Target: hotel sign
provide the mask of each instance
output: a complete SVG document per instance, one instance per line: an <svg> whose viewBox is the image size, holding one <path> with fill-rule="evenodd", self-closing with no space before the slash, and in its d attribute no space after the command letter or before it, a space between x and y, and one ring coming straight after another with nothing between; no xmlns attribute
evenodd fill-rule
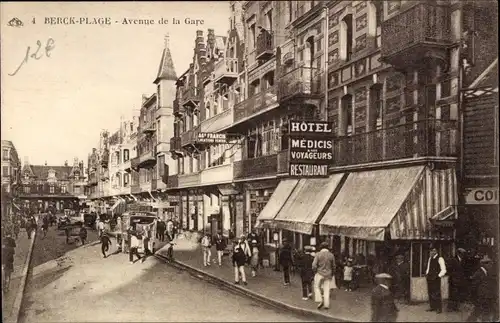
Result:
<svg viewBox="0 0 500 323"><path fill-rule="evenodd" d="M474 188L472 189L466 189L465 198L466 204L476 205L481 204L488 204L492 205L499 204L499 192L498 188Z"/></svg>
<svg viewBox="0 0 500 323"><path fill-rule="evenodd" d="M290 121L289 126L289 175L293 177L328 177L328 167L333 158L333 124L330 122Z"/></svg>

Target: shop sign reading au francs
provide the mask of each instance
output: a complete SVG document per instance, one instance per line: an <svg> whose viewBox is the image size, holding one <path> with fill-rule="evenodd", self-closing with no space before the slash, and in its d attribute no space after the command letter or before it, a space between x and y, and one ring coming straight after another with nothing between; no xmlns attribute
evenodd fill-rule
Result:
<svg viewBox="0 0 500 323"><path fill-rule="evenodd" d="M202 132L198 133L197 141L199 143L223 144L228 143L228 139L226 134L224 133L211 133Z"/></svg>
<svg viewBox="0 0 500 323"><path fill-rule="evenodd" d="M328 167L333 158L333 124L330 122L323 122L319 121L315 122L305 121L289 121L289 175L293 177L328 177Z"/></svg>

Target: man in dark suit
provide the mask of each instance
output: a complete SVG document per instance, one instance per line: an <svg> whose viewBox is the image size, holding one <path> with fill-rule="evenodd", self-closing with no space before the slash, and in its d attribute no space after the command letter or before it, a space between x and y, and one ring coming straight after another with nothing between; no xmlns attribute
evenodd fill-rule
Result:
<svg viewBox="0 0 500 323"><path fill-rule="evenodd" d="M480 268L476 271L472 277L472 285L474 309L467 320L467 322L476 322L479 317L481 322L488 322L492 320L493 309L494 291L495 286L492 277L493 273L493 269L491 265L491 260L487 255L480 260Z"/></svg>
<svg viewBox="0 0 500 323"><path fill-rule="evenodd" d="M442 312L441 283L441 278L445 276L446 272L446 267L444 259L438 255L437 248L432 245L430 251L430 256L428 260L427 266L426 275L427 284L430 307L427 311L436 311L438 314Z"/></svg>
<svg viewBox="0 0 500 323"><path fill-rule="evenodd" d="M380 273L375 276L375 280L378 285L372 290L371 297L371 301L372 313L371 322L395 322L397 318L398 310L395 304L394 298L390 290L391 281L392 277L388 274L384 273Z"/></svg>
<svg viewBox="0 0 500 323"><path fill-rule="evenodd" d="M466 284L467 280L465 275L464 268L465 255L466 253L465 249L458 248L455 257L449 259L447 263L447 268L449 275L449 291L448 310L449 312L458 311L461 303L465 301L466 291Z"/></svg>

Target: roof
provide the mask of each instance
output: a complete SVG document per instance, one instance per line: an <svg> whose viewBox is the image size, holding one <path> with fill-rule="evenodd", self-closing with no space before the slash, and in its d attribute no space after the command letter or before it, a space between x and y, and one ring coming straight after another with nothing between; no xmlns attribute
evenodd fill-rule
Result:
<svg viewBox="0 0 500 323"><path fill-rule="evenodd" d="M70 177L73 166L52 166L46 165L48 166L42 165L27 165L29 166L24 166L30 168L34 176L38 178L39 179L44 179L48 178L48 173L50 170L54 170L57 180L65 180L69 178ZM24 173L25 169L23 169Z"/></svg>
<svg viewBox="0 0 500 323"><path fill-rule="evenodd" d="M498 58L496 58L479 76L477 79L473 81L469 87L470 88L479 88L488 86L497 87L498 87Z"/></svg>
<svg viewBox="0 0 500 323"><path fill-rule="evenodd" d="M154 82L156 84L161 80L169 80L176 81L177 78L172 58L170 50L168 46L168 36L165 42L165 46L162 52L162 55L158 71L157 76Z"/></svg>

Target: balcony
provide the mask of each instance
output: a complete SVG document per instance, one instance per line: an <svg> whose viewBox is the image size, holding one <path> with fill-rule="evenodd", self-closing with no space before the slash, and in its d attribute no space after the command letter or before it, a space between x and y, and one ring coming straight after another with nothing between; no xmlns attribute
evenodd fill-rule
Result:
<svg viewBox="0 0 500 323"><path fill-rule="evenodd" d="M458 136L457 123L453 121L427 120L423 120L414 123L410 123L376 131L338 138L334 140L334 159L333 166L346 166L402 159L424 157L456 157L456 143Z"/></svg>
<svg viewBox="0 0 500 323"><path fill-rule="evenodd" d="M109 171L107 169L103 169L100 174L100 177L101 181L105 181L109 180Z"/></svg>
<svg viewBox="0 0 500 323"><path fill-rule="evenodd" d="M200 94L197 88L195 87L189 87L183 92L182 105L185 107L196 108L198 105L200 101Z"/></svg>
<svg viewBox="0 0 500 323"><path fill-rule="evenodd" d="M173 112L174 116L179 116L183 115L184 111L184 108L179 103L180 100L177 97L173 102ZM181 99L182 101L182 98Z"/></svg>
<svg viewBox="0 0 500 323"><path fill-rule="evenodd" d="M172 154L181 155L182 157L183 153L181 147L181 138L179 137L172 137L170 140L170 151Z"/></svg>
<svg viewBox="0 0 500 323"><path fill-rule="evenodd" d="M448 46L452 43L451 39L450 22L450 11L448 6L426 3L419 3L407 10L387 20L382 23L382 40L381 57L383 61L397 67L407 67L405 66L416 64L424 59L437 59L441 61L447 61L447 52Z"/></svg>
<svg viewBox="0 0 500 323"><path fill-rule="evenodd" d="M144 125L142 129L142 133L143 133L147 135L151 135L155 133L156 129L155 128L154 122L152 122Z"/></svg>
<svg viewBox="0 0 500 323"><path fill-rule="evenodd" d="M233 84L236 80L238 76L238 58L223 58L216 63L214 69L214 83L221 83L229 85Z"/></svg>
<svg viewBox="0 0 500 323"><path fill-rule="evenodd" d="M234 111L234 122L240 121L240 120L251 117L257 113L270 108L277 103L276 86L274 86L269 88L262 92L255 94L249 98L235 105Z"/></svg>
<svg viewBox="0 0 500 323"><path fill-rule="evenodd" d="M201 178L200 173L196 172L198 173L194 173L178 175L178 186L179 188L188 187L199 186L201 182Z"/></svg>
<svg viewBox="0 0 500 323"><path fill-rule="evenodd" d="M137 194L141 193L141 186L138 184L136 184L131 186L131 194Z"/></svg>
<svg viewBox="0 0 500 323"><path fill-rule="evenodd" d="M299 67L281 76L278 81L278 101L283 102L293 99L297 99L301 98L304 99L311 98L315 99L320 97L322 95L321 76L323 75L319 69L308 67Z"/></svg>
<svg viewBox="0 0 500 323"><path fill-rule="evenodd" d="M256 42L256 59L259 60L266 60L270 58L274 55L273 33L271 33L266 30L262 29L261 33L258 36Z"/></svg>
<svg viewBox="0 0 500 323"><path fill-rule="evenodd" d="M203 121L200 125L200 132L217 132L223 129L229 127L233 123L234 117L234 111L231 107L214 116L210 118ZM228 101L223 101L226 102Z"/></svg>
<svg viewBox="0 0 500 323"><path fill-rule="evenodd" d="M210 185L224 183L231 182L233 178L233 164L225 164L204 169L201 173L201 185Z"/></svg>
<svg viewBox="0 0 500 323"><path fill-rule="evenodd" d="M196 127L181 134L181 147L187 150L189 146L195 146L196 144L196 139L198 135L200 127L196 125Z"/></svg>
<svg viewBox="0 0 500 323"><path fill-rule="evenodd" d="M268 176L275 176L280 173L288 173L288 150L284 150L276 154L269 155L237 161L234 164L233 176L235 180L240 179L256 178Z"/></svg>
<svg viewBox="0 0 500 323"><path fill-rule="evenodd" d="M137 171L139 168L140 159L139 157L135 157L130 160L131 169Z"/></svg>
<svg viewBox="0 0 500 323"><path fill-rule="evenodd" d="M152 168L156 163L156 149L153 149L149 151L140 155L139 157L138 164L138 168Z"/></svg>

